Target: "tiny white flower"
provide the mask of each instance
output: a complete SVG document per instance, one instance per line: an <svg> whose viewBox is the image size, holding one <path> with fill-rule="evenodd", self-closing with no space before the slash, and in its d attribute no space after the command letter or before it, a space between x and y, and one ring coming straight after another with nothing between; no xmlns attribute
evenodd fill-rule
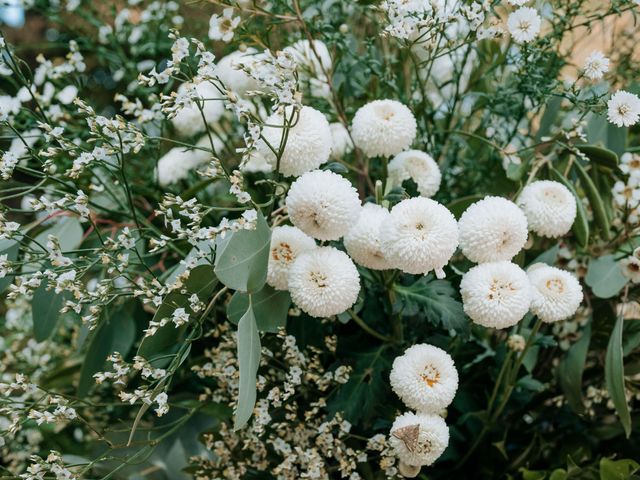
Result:
<svg viewBox="0 0 640 480"><path fill-rule="evenodd" d="M608 110L607 114L609 122L619 127L628 127L637 123L640 118L640 99L637 95L621 90L620 90L613 94L607 104Z"/></svg>
<svg viewBox="0 0 640 480"><path fill-rule="evenodd" d="M209 25L209 31L208 35L211 40L221 40L227 43L231 41L234 35L234 31L240 23L241 19L240 17L233 17L233 8L225 8L223 12L222 16L215 14L210 18Z"/></svg>
<svg viewBox="0 0 640 480"><path fill-rule="evenodd" d="M583 69L585 77L586 77L592 80L596 80L601 79L604 74L609 70L609 60L602 52L598 51L593 51L587 58L584 65Z"/></svg>
<svg viewBox="0 0 640 480"><path fill-rule="evenodd" d="M534 8L526 7L522 7L509 15L507 22L507 27L513 38L518 43L526 43L535 39L539 33L541 25L541 19L537 12Z"/></svg>

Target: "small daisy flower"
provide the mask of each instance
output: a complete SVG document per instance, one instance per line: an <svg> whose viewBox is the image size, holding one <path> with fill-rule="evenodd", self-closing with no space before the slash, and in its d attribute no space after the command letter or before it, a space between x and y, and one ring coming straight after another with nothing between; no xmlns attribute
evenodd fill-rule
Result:
<svg viewBox="0 0 640 480"><path fill-rule="evenodd" d="M539 34L541 26L541 19L537 12L534 8L526 7L522 7L509 15L507 22L507 27L513 38L518 43L526 43L535 39Z"/></svg>
<svg viewBox="0 0 640 480"><path fill-rule="evenodd" d="M593 51L587 58L584 65L583 70L585 77L591 80L597 80L602 78L604 74L609 70L609 60L602 52L598 51Z"/></svg>
<svg viewBox="0 0 640 480"><path fill-rule="evenodd" d="M620 265L622 270L622 273L634 283L640 283L640 254L636 257L634 251L634 255L625 258L620 261Z"/></svg>
<svg viewBox="0 0 640 480"><path fill-rule="evenodd" d="M607 104L608 109L607 116L609 122L619 127L628 127L637 123L640 118L640 99L637 95L621 90L613 94Z"/></svg>
<svg viewBox="0 0 640 480"><path fill-rule="evenodd" d="M234 31L239 25L241 20L240 17L233 17L233 8L224 8L222 16L215 14L210 18L208 35L211 40L221 40L227 43L231 41L234 35Z"/></svg>

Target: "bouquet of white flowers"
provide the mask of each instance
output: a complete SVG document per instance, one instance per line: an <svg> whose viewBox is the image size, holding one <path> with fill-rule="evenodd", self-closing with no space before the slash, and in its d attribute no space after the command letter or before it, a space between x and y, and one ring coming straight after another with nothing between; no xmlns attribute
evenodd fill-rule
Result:
<svg viewBox="0 0 640 480"><path fill-rule="evenodd" d="M411 478L636 479L639 465L640 325L640 111L636 17L639 1L527 0L211 0L181 4L170 0L119 0L105 4L84 0L25 0L0 8L0 20L12 9L24 9L26 24L0 29L0 470L4 479L363 479Z"/></svg>

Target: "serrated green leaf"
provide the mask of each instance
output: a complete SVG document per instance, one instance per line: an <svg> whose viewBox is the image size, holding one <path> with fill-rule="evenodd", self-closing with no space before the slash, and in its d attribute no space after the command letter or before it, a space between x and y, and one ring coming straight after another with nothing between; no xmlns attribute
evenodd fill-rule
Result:
<svg viewBox="0 0 640 480"><path fill-rule="evenodd" d="M32 313L34 333L35 339L39 342L47 340L54 332L61 316L60 311L63 305L64 299L64 293L57 294L54 289L47 290L47 283L46 278L34 292L32 302Z"/></svg>
<svg viewBox="0 0 640 480"><path fill-rule="evenodd" d="M561 174L555 168L551 167L550 168L551 177L564 185L571 191L575 198L577 207L576 218L572 226L572 230L580 246L584 248L588 245L589 237L590 233L587 213L585 208L572 183Z"/></svg>
<svg viewBox="0 0 640 480"><path fill-rule="evenodd" d="M615 407L618 416L628 438L631 433L631 417L625 393L624 372L622 341L623 324L624 320L622 316L618 316L614 327L610 337L605 359L605 381L609 395Z"/></svg>
<svg viewBox="0 0 640 480"><path fill-rule="evenodd" d="M262 214L259 212L255 230L243 230L229 234L223 238L219 237L216 246L216 254L214 270L221 282L229 288L243 292L254 293L260 290L266 282L268 259L271 237L271 231Z"/></svg>
<svg viewBox="0 0 640 480"><path fill-rule="evenodd" d="M278 328L286 326L287 316L291 301L290 294L286 291L280 291L273 289L270 285L265 285L262 290L252 295L247 294L240 292L235 292L227 308L227 313L229 320L236 325L252 303L257 326L260 331L276 333Z"/></svg>
<svg viewBox="0 0 640 480"><path fill-rule="evenodd" d="M582 378L591 336L591 327L589 324L583 331L579 340L570 347L565 357L560 361L557 371L557 375L559 383L571 408L578 413L582 413L584 409L582 394Z"/></svg>
<svg viewBox="0 0 640 480"><path fill-rule="evenodd" d="M94 331L85 355L81 370L77 393L78 397L84 397L95 383L93 375L98 372L103 370L108 356L117 351L125 357L133 344L135 337L135 322L131 315L132 309L125 307L111 314L107 315L99 327Z"/></svg>
<svg viewBox="0 0 640 480"><path fill-rule="evenodd" d="M171 292L164 298L163 302L154 315L153 320L158 321L171 316L176 308L185 308L188 313L193 314L189 307L189 297L195 293L202 302L207 302L217 284L217 279L210 265L202 265L194 268L181 289ZM177 327L171 322L169 323L159 328L155 335L146 337L142 341L137 354L151 361L158 357L163 357L168 354L175 353L179 344L179 340L188 325ZM168 357L152 362L158 367L169 362Z"/></svg>
<svg viewBox="0 0 640 480"><path fill-rule="evenodd" d="M456 291L447 280L434 280L432 276L427 276L421 278L409 287L395 284L394 289L399 296L409 309L419 309L431 323L439 325L448 330L452 329L465 335L469 329L469 321L464 312L462 303L455 298Z"/></svg>
<svg viewBox="0 0 640 480"><path fill-rule="evenodd" d="M600 234L603 239L608 240L610 237L610 224L603 201L593 181L584 168L577 160L573 164L573 169L576 171L581 183L583 189L588 199L593 211L594 219L600 230Z"/></svg>
<svg viewBox="0 0 640 480"><path fill-rule="evenodd" d="M235 414L234 423L234 430L238 430L244 427L252 415L256 399L256 389L257 373L259 365L261 353L261 347L259 333L257 328L256 321L251 304L238 323L237 342L237 350L239 365L239 387L238 402Z"/></svg>
<svg viewBox="0 0 640 480"><path fill-rule="evenodd" d="M585 281L588 286L590 286L594 294L600 298L610 298L618 294L627 283L629 279L623 275L619 264L615 259L614 255L606 255L601 257L590 260Z"/></svg>

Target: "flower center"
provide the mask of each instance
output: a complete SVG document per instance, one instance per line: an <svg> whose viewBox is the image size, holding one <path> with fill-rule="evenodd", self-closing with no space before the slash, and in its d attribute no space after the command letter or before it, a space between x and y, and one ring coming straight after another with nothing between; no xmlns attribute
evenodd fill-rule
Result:
<svg viewBox="0 0 640 480"><path fill-rule="evenodd" d="M277 247L272 250L272 258L276 261L282 260L287 263L294 261L294 256L292 251L290 245L282 241Z"/></svg>
<svg viewBox="0 0 640 480"><path fill-rule="evenodd" d="M561 279L551 279L547 280L546 285L546 287L549 291L554 292L560 294L564 292L565 288L564 284Z"/></svg>
<svg viewBox="0 0 640 480"><path fill-rule="evenodd" d="M506 297L510 292L517 291L510 282L502 282L498 279L494 279L491 284L487 298L492 301L494 300L501 301L503 297Z"/></svg>
<svg viewBox="0 0 640 480"><path fill-rule="evenodd" d="M526 33L528 33L529 29L531 28L531 24L529 21L525 20L521 20L518 26L520 30L521 30Z"/></svg>
<svg viewBox="0 0 640 480"><path fill-rule="evenodd" d="M227 18L223 18L220 22L219 24L219 28L221 32L225 32L225 33L233 30L233 27L231 19Z"/></svg>
<svg viewBox="0 0 640 480"><path fill-rule="evenodd" d="M324 274L320 272L310 272L310 279L315 283L317 287L322 288L323 288L327 287L328 283L327 282L327 276Z"/></svg>
<svg viewBox="0 0 640 480"><path fill-rule="evenodd" d="M624 116L628 115L630 113L631 109L629 105L625 104L620 104L617 109L619 114L619 115Z"/></svg>
<svg viewBox="0 0 640 480"><path fill-rule="evenodd" d="M426 365L423 371L420 376L423 381L430 387L432 387L438 383L439 383L440 377L439 371L432 365Z"/></svg>

